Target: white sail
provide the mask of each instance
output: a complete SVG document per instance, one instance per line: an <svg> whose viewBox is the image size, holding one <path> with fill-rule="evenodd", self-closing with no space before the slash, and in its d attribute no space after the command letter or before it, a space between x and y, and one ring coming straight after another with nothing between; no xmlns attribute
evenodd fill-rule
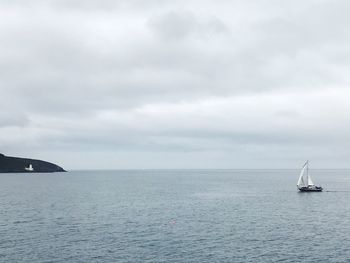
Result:
<svg viewBox="0 0 350 263"><path fill-rule="evenodd" d="M308 182L305 177L304 174L307 167L307 163L305 163L301 171L297 184L298 187L306 187L308 184Z"/></svg>
<svg viewBox="0 0 350 263"><path fill-rule="evenodd" d="M306 176L308 177L307 180L307 182L309 186L313 186L314 184L310 176L311 175Z"/></svg>
<svg viewBox="0 0 350 263"><path fill-rule="evenodd" d="M299 191L315 191L320 192L324 189L323 188L319 186L315 186L309 174L308 160L303 166L298 180L297 186Z"/></svg>

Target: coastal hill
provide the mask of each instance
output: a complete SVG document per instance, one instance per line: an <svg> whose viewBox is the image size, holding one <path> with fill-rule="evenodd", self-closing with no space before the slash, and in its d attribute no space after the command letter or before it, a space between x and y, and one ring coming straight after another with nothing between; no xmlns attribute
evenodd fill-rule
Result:
<svg viewBox="0 0 350 263"><path fill-rule="evenodd" d="M15 157L11 157L0 154L0 173L23 173L27 172L36 173L40 173L61 172L65 172L65 170L61 167L55 164L48 162L45 161L32 159Z"/></svg>

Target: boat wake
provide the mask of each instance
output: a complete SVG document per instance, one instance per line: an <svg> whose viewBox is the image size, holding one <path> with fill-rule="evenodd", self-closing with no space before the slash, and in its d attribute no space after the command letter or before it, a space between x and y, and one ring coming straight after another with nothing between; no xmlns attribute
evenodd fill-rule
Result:
<svg viewBox="0 0 350 263"><path fill-rule="evenodd" d="M350 193L350 190L338 190L340 191L336 190L328 190L323 192L346 192Z"/></svg>

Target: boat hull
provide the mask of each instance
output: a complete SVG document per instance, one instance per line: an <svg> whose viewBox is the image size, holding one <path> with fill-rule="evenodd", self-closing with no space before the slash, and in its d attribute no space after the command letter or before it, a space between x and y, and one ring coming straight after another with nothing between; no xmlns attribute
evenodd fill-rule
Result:
<svg viewBox="0 0 350 263"><path fill-rule="evenodd" d="M313 187L301 187L297 189L301 192L322 192L323 190L323 188L321 187L315 186Z"/></svg>

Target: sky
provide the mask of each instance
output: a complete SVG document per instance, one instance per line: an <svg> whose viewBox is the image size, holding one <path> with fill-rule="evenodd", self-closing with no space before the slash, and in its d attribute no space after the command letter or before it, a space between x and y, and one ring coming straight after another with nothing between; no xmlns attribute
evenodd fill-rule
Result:
<svg viewBox="0 0 350 263"><path fill-rule="evenodd" d="M350 28L350 1L334 0L299 0L291 1L269 0L97 0L0 0L0 151L6 155L38 158L56 163L67 169L181 169L300 168L308 158L312 168L350 168Z"/></svg>

